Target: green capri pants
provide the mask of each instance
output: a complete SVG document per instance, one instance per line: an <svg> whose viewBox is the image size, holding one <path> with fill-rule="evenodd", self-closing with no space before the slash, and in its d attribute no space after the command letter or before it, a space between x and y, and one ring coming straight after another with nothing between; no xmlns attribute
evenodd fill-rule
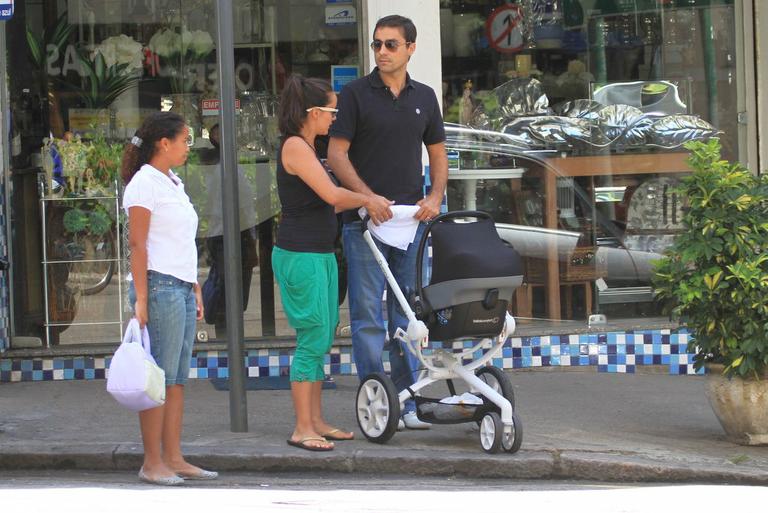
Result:
<svg viewBox="0 0 768 513"><path fill-rule="evenodd" d="M333 341L338 320L338 272L336 259L334 253L320 253L296 252L274 247L272 254L272 265L279 287L283 306L290 325L295 329L297 336L297 344L290 370L290 381L321 381L325 378L324 367L324 358L330 349Z"/></svg>

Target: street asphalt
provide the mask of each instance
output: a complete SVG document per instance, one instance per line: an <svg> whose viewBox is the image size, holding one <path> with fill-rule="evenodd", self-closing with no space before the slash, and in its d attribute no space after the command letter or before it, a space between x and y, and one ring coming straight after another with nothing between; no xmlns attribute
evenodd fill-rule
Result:
<svg viewBox="0 0 768 513"><path fill-rule="evenodd" d="M230 430L229 393L215 390L209 380L191 380L187 387L183 444L190 461L221 472L313 472L347 474L396 474L418 476L452 476L517 480L570 479L616 482L685 482L768 485L768 447L741 446L728 442L705 397L703 376L670 376L650 369L642 374L600 374L593 369L561 369L508 371L516 393L517 411L525 428L522 448L517 454L486 454L480 447L478 431L474 424L438 425L427 431L399 431L386 445L369 443L360 433L355 418L356 376L336 376L337 389L324 391L324 410L330 423L356 431L357 440L337 443L333 452L315 453L287 446L294 422L289 390L248 391L247 395L249 432L235 433ZM105 381L61 381L0 384L0 470L81 469L138 472L142 453L137 415L121 408L105 391ZM450 395L441 384L433 396Z"/></svg>

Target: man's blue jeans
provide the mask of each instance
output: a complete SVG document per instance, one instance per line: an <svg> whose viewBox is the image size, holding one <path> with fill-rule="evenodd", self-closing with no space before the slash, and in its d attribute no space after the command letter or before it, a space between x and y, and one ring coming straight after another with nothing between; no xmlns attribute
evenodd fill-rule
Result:
<svg viewBox="0 0 768 513"><path fill-rule="evenodd" d="M354 362L360 379L374 372L383 372L382 355L385 345L385 334L389 332L389 343L386 348L389 352L391 377L399 392L414 383L421 363L400 341L393 339L396 328L407 329L408 320L401 310L393 293L387 289L386 303L388 324L385 330L382 305L382 295L387 285L385 277L362 235L361 221L343 225L343 245L348 267L348 289ZM406 298L415 290L416 278L416 260L419 243L425 230L425 225L421 223L415 238L406 251L389 246L373 238L390 267L390 269ZM412 400L407 400L402 414L414 411L416 406ZM423 279L428 280L426 259L425 257Z"/></svg>

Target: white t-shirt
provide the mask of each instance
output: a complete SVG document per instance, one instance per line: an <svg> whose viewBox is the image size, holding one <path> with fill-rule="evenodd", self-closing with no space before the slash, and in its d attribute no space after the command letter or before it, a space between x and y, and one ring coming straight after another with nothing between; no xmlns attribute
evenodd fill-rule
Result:
<svg viewBox="0 0 768 513"><path fill-rule="evenodd" d="M197 283L197 250L195 239L198 223L198 217L179 177L171 171L169 176L148 164L144 164L125 188L123 196L123 207L128 214L130 207L143 207L151 212L150 222L147 240L147 269L161 273L171 275L181 280L192 283Z"/></svg>

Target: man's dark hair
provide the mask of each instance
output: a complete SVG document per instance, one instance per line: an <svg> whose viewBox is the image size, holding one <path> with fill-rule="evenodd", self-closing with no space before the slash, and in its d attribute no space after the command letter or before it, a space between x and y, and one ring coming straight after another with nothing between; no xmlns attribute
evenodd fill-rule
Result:
<svg viewBox="0 0 768 513"><path fill-rule="evenodd" d="M398 15L389 15L378 20L373 31L374 35L378 29L382 27L397 28L401 28L406 42L416 42L417 32L416 28L411 19Z"/></svg>

